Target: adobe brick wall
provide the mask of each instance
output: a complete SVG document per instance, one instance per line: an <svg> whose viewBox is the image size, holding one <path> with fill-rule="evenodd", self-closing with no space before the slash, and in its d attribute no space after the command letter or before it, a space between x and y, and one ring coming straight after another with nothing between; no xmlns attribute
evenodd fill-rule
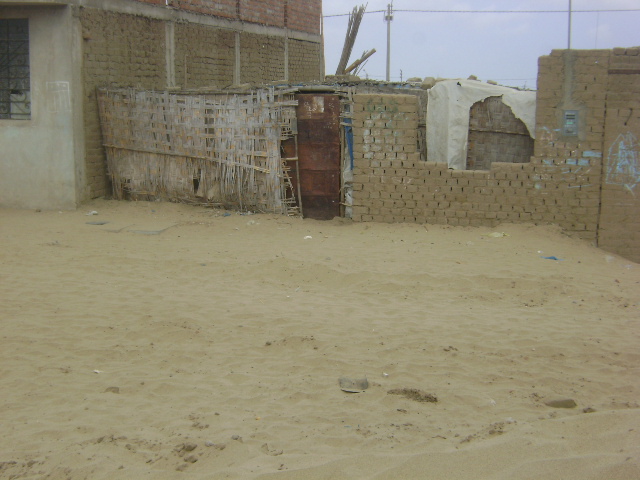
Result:
<svg viewBox="0 0 640 480"><path fill-rule="evenodd" d="M132 86L150 89L162 89L166 85L165 70L165 28L163 22L136 16L105 12L93 9L82 8L79 13L83 34L83 82L85 98L84 106L86 183L90 191L89 195L93 198L110 194L109 185L107 178L105 153L103 149L96 97L96 87L109 85L116 86Z"/></svg>
<svg viewBox="0 0 640 480"><path fill-rule="evenodd" d="M316 81L323 78L324 75L322 59L322 44L293 39L289 39L288 56L289 54L289 80L294 83ZM316 62L311 62L310 59L316 59Z"/></svg>
<svg viewBox="0 0 640 480"><path fill-rule="evenodd" d="M287 27L294 30L320 35L321 11L321 0L169 0L171 7L186 11L238 20L265 25L279 27ZM166 0L137 0L137 1L153 5L166 6Z"/></svg>
<svg viewBox="0 0 640 480"><path fill-rule="evenodd" d="M175 73L176 83L186 89L206 87L215 87L222 88L232 84L235 58L235 36L232 31L212 28L204 25L177 23L175 27Z"/></svg>
<svg viewBox="0 0 640 480"><path fill-rule="evenodd" d="M118 86L160 90L167 88L166 21L141 16L89 8L79 8L79 17L83 32L83 54L86 185L88 199L110 194L105 155L103 151L95 92L97 86ZM235 31L202 23L173 22L174 68L175 84L185 89L206 88L223 88L233 84L235 65ZM288 1L280 0L172 0L172 7L187 11L282 28L288 20L295 24L289 28L319 34L321 0ZM240 82L257 84L285 79L285 30L279 37L247 32L240 32ZM322 45L318 42L289 38L289 81L296 82L319 80L322 76ZM164 0L136 0L167 9ZM305 33L297 36L304 38L309 37Z"/></svg>
<svg viewBox="0 0 640 480"><path fill-rule="evenodd" d="M241 33L240 38L241 51L240 58L241 73L240 76L242 83L255 83L266 82L284 79L284 39L248 33Z"/></svg>
<svg viewBox="0 0 640 480"><path fill-rule="evenodd" d="M534 142L529 133L524 123L514 115L510 107L503 103L501 97L492 96L476 103L471 107L469 117L469 130L467 156L467 168L475 170L489 170L492 162L521 163L527 163L532 155Z"/></svg>
<svg viewBox="0 0 640 480"><path fill-rule="evenodd" d="M354 148L353 221L408 222L492 227L501 222L524 222L555 223L582 238L595 239L598 205L600 168L598 159L577 162L560 160L554 161L535 157L527 164L493 163L490 171L449 170L446 164L420 161L416 146L417 110L417 97L408 95L354 95ZM591 189L587 184L596 184Z"/></svg>
<svg viewBox="0 0 640 480"><path fill-rule="evenodd" d="M602 153L608 74L609 50L554 50L551 55L539 57L538 89L536 111L536 140L534 148L534 156L539 157L562 158L580 157L583 152ZM579 114L578 137L563 137L560 132L563 110L577 110Z"/></svg>
<svg viewBox="0 0 640 480"><path fill-rule="evenodd" d="M592 221L597 225L596 238L598 246L640 262L640 200L635 193L640 190L635 184L640 180L640 150L637 145L640 134L640 49L636 48L601 50L555 51L539 60L538 99L536 124L537 132L534 156L547 162L564 162L590 163L592 170L598 162L602 172L597 184L591 181L580 189L599 190L598 200L599 210ZM563 110L577 110L579 114L578 136L562 136Z"/></svg>
<svg viewBox="0 0 640 480"><path fill-rule="evenodd" d="M613 49L609 62L609 72L607 88L604 139L604 168L600 225L598 243L600 247L631 259L640 263L640 184L640 91L640 48Z"/></svg>
<svg viewBox="0 0 640 480"><path fill-rule="evenodd" d="M640 172L640 48L608 50L556 51L539 59L538 98L534 154L529 163L492 163L490 170L476 171L449 170L446 164L420 161L416 148L417 97L409 95L354 95L354 144L353 221L433 223L492 227L501 222L555 223L570 234L597 243L600 247L640 262ZM579 111L578 136L562 136L563 110Z"/></svg>

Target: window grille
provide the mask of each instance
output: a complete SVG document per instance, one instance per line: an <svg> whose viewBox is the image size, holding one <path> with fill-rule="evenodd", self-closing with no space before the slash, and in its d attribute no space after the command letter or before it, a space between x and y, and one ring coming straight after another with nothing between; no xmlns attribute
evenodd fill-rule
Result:
<svg viewBox="0 0 640 480"><path fill-rule="evenodd" d="M29 57L29 32L27 19L0 19L0 119L6 119L27 120L31 118L30 78Z"/></svg>

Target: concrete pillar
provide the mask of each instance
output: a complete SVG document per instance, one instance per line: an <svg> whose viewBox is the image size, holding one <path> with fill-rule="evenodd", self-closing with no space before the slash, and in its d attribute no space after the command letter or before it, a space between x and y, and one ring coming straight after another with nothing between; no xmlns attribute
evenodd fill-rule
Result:
<svg viewBox="0 0 640 480"><path fill-rule="evenodd" d="M166 46L165 50L166 70L166 84L167 88L175 87L175 25L173 21L167 21L165 24L165 38Z"/></svg>
<svg viewBox="0 0 640 480"><path fill-rule="evenodd" d="M234 69L233 82L235 85L239 85L241 81L241 69L240 46L240 32L236 31L235 34L235 54Z"/></svg>
<svg viewBox="0 0 640 480"><path fill-rule="evenodd" d="M287 83L289 80L289 34L288 29L285 30L284 47L284 79Z"/></svg>

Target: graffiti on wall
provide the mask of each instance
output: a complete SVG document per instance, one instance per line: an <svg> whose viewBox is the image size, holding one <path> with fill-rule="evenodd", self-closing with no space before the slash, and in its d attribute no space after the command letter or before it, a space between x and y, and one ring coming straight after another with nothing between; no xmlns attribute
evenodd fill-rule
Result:
<svg viewBox="0 0 640 480"><path fill-rule="evenodd" d="M548 173L537 174L532 177L536 182L534 186L537 190L543 189L544 181L558 181L553 177L556 173L573 176L571 183L566 185L566 188L584 188L593 186L589 176L592 172L590 159L599 156L599 152L587 151L583 153L583 158L568 158L562 161L554 159L542 159L542 164L548 167Z"/></svg>
<svg viewBox="0 0 640 480"><path fill-rule="evenodd" d="M537 135L538 141L546 146L550 147L554 147L558 140L558 136L561 129L551 129L548 127L544 126L538 131Z"/></svg>
<svg viewBox="0 0 640 480"><path fill-rule="evenodd" d="M49 112L55 113L69 111L71 110L71 106L69 82L63 81L53 81L49 82L46 82L46 87L48 98L48 108Z"/></svg>
<svg viewBox="0 0 640 480"><path fill-rule="evenodd" d="M609 148L607 160L606 182L610 184L621 185L632 193L634 188L640 181L640 166L639 162L640 156L640 149L638 144L638 140L630 131L619 135Z"/></svg>

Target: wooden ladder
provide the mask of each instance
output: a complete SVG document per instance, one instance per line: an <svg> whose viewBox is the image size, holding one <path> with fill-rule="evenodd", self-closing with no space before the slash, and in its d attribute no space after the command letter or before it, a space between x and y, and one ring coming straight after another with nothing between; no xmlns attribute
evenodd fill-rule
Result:
<svg viewBox="0 0 640 480"><path fill-rule="evenodd" d="M288 217L302 216L302 205L300 199L299 171L298 164L298 157L291 157L289 158L282 158L282 169L284 181L285 194L284 197L284 204L286 205ZM295 161L296 169L296 176L298 184L298 200L296 197L290 173L292 168L286 163L290 161Z"/></svg>

